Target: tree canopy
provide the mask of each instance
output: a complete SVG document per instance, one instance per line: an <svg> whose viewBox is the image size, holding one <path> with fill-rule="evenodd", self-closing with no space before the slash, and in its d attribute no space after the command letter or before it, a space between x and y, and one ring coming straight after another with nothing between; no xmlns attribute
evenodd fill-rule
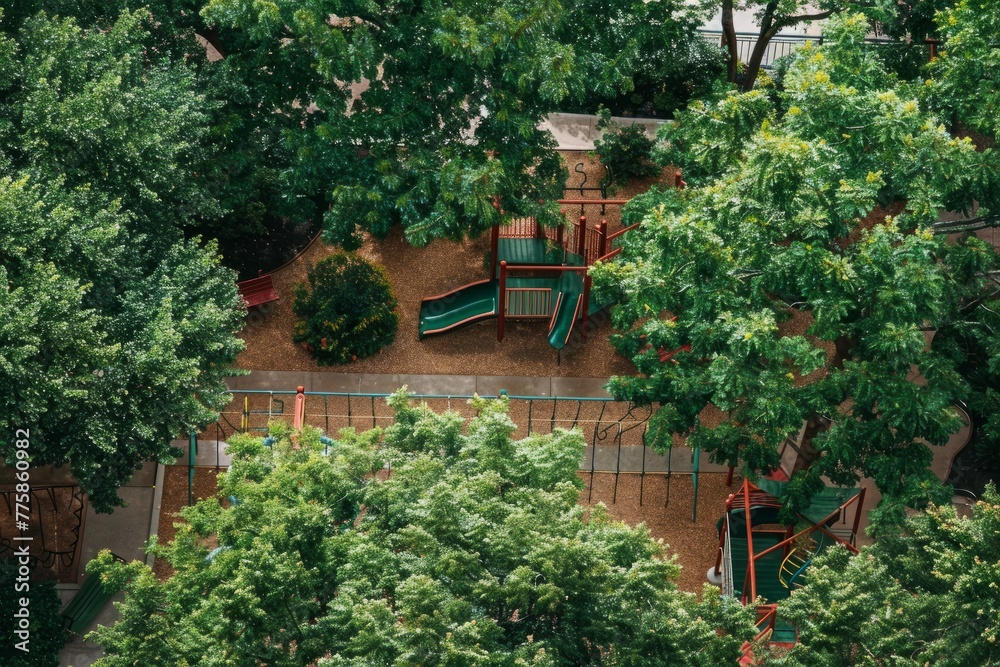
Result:
<svg viewBox="0 0 1000 667"><path fill-rule="evenodd" d="M956 347L945 353L928 344L924 332L962 326L988 315L986 273L1000 267L996 251L971 234L950 243L933 231L941 210L963 210L994 197L993 175L971 140L954 137L921 103L917 89L897 80L862 43L868 20L859 15L830 19L827 44L798 50L777 103L759 91L731 95L695 107L664 133L660 159L680 167L696 187L636 197L627 216L646 220L616 262L594 269L596 285L621 302L612 311L617 348L636 362L638 376L615 378L610 385L616 397L658 403L651 434L656 447L669 447L672 435L687 436L689 444L713 452L717 460L765 474L778 467L778 446L809 422L805 439L819 454L809 470L791 480L791 505L803 504L824 476L838 484L853 484L862 476L874 478L884 496L880 516L900 519L902 505L941 496L940 486L927 469L931 445L942 445L960 424L951 404L967 396L971 387L958 369L962 351ZM721 424L707 427L699 417L710 404L726 415Z"/></svg>
<svg viewBox="0 0 1000 667"><path fill-rule="evenodd" d="M16 33L0 36L0 283L0 389L3 393L0 430L30 429L30 455L32 464L68 464L98 510L107 511L121 502L115 493L144 462L170 455L169 441L191 428L209 424L229 397L224 381L242 344L233 334L242 326L243 307L234 285L234 274L220 266L215 244L183 239L182 229L204 202L195 174L187 169L197 152L199 98L183 69L145 57L151 41L143 13L123 14L109 30L83 29L70 19L53 18L41 13L27 17ZM13 460L13 439L3 441L3 456Z"/></svg>
<svg viewBox="0 0 1000 667"><path fill-rule="evenodd" d="M345 429L328 451L313 428L298 432L274 422L269 442L247 435L231 439L233 465L220 479L219 497L185 509L174 541L153 549L175 569L169 580L160 583L143 563L116 564L106 552L91 567L94 574L127 585L119 622L92 635L107 653L96 665L110 667L138 664L201 665L259 663L290 665L706 665L734 663L742 641L753 634L752 611L713 592L700 601L673 586L679 568L643 526L633 528L611 520L603 505L587 510L576 503L582 484L576 472L584 446L581 434L560 430L515 441L506 401L473 400L479 415L471 421L408 404L404 392L389 400L396 417L390 426L361 433Z"/></svg>
<svg viewBox="0 0 1000 667"><path fill-rule="evenodd" d="M696 17L675 0L647 3L633 0L552 2L453 2L446 5L399 3L377 7L356 3L324 2L306 6L291 2L262 4L243 0L211 0L202 12L207 21L218 28L220 45L230 66L244 72L243 81L255 80L261 105L295 121L285 136L300 157L291 175L298 192L327 192L331 206L325 217L328 238L349 246L356 243L361 230L382 234L400 224L412 243L477 234L506 218L531 215L551 224L560 220L557 203L566 179L551 135L537 128L541 118L563 99L628 87L641 59L640 47L656 32L660 41L692 40Z"/></svg>

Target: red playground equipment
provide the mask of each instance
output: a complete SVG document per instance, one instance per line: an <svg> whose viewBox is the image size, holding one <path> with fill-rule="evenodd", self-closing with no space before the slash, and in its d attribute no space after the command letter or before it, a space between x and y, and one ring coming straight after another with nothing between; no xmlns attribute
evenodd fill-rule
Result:
<svg viewBox="0 0 1000 667"><path fill-rule="evenodd" d="M489 278L464 285L448 292L422 299L419 322L419 338L448 332L478 321L496 317L498 342L504 339L505 324L508 319L537 319L548 321L548 341L553 348L561 351L579 322L582 339L586 340L585 322L590 315L611 304L596 302L591 293L591 279L587 269L596 262L610 260L620 253L624 235L638 227L639 223L611 231L606 219L591 225L584 214L586 206L601 206L602 215L606 206L621 206L629 201L618 199L562 199L557 202L564 206L580 206L580 218L555 228L545 228L532 218L516 219L506 225L493 227L491 231L491 266ZM678 171L675 178L675 187L684 187Z"/></svg>
<svg viewBox="0 0 1000 667"><path fill-rule="evenodd" d="M786 482L770 478L760 479L756 485L745 479L737 492L729 496L725 504L725 513L718 523L719 543L716 561L708 573L709 581L721 585L723 594L739 598L744 605L759 601L757 612L758 642L764 640L786 647L794 646L797 636L796 629L780 617L780 603L805 582L814 557L827 548L838 544L857 554L856 541L864 506L865 492L863 488L826 487L812 497L810 504L790 524L779 518ZM743 664L755 664L750 647L746 645Z"/></svg>

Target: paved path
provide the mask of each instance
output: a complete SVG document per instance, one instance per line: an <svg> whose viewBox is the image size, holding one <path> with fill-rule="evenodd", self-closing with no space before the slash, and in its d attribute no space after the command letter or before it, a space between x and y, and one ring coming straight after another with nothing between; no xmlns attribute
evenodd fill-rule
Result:
<svg viewBox="0 0 1000 667"><path fill-rule="evenodd" d="M304 386L306 391L372 394L388 394L405 385L411 393L438 396L498 396L503 389L511 396L586 398L612 398L605 389L606 378L492 376L377 374L347 374L317 371L252 371L249 375L231 378L228 383L231 390L282 390L295 391L297 386Z"/></svg>

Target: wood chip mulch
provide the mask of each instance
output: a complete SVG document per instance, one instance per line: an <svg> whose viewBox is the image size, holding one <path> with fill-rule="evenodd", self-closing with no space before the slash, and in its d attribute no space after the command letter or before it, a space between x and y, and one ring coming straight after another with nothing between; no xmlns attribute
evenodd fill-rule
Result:
<svg viewBox="0 0 1000 667"><path fill-rule="evenodd" d="M496 320L489 320L452 332L418 341L417 329L421 299L488 277L485 259L490 242L486 237L460 243L438 240L423 248L410 247L397 227L386 239L368 238L359 254L386 267L399 305L400 328L394 342L377 355L341 366L317 366L305 349L292 341L292 331L296 318L292 312L292 285L305 281L309 268L337 250L317 240L298 259L272 276L280 300L250 313L241 336L247 344L236 365L247 370L323 371L349 373L478 375L602 377L635 372L631 362L617 354L608 340L612 329L607 311L592 315L586 343L576 331L560 357L546 342L544 321L508 321L503 343L496 341ZM581 160L588 175L587 187L600 183L604 168L586 152L567 152L563 154L571 173L568 186L578 185L583 178L572 169ZM659 179L647 179L610 193L609 197L626 199L644 191ZM605 216L612 230L619 227L618 207L607 207ZM589 220L599 220L602 216L598 206L586 206ZM567 217L579 217L579 207L569 206ZM566 198L579 198L579 192L568 191ZM586 192L589 198L600 193Z"/></svg>

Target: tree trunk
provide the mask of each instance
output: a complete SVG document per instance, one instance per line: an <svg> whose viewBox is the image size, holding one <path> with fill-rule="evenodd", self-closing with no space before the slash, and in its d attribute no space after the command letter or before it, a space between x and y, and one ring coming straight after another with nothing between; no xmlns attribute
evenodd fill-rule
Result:
<svg viewBox="0 0 1000 667"><path fill-rule="evenodd" d="M745 93L752 90L764 56L771 40L779 31L781 26L773 21L773 15L777 5L772 1L766 7L761 18L760 32L751 54L742 88Z"/></svg>
<svg viewBox="0 0 1000 667"><path fill-rule="evenodd" d="M834 342L835 346L835 353L830 365L832 368L843 369L844 362L849 358L851 351L857 344L857 340L844 335L837 337Z"/></svg>
<svg viewBox="0 0 1000 667"><path fill-rule="evenodd" d="M752 90L768 45L774 35L777 31L774 28L766 33L762 33L759 37L756 43L750 59L747 65L747 72L742 87L742 91L745 92Z"/></svg>
<svg viewBox="0 0 1000 667"><path fill-rule="evenodd" d="M722 7L722 17L723 45L727 48L729 55L729 59L727 67L727 81L731 83L735 83L736 79L738 60L738 50L735 31L733 13L733 0L723 0Z"/></svg>

